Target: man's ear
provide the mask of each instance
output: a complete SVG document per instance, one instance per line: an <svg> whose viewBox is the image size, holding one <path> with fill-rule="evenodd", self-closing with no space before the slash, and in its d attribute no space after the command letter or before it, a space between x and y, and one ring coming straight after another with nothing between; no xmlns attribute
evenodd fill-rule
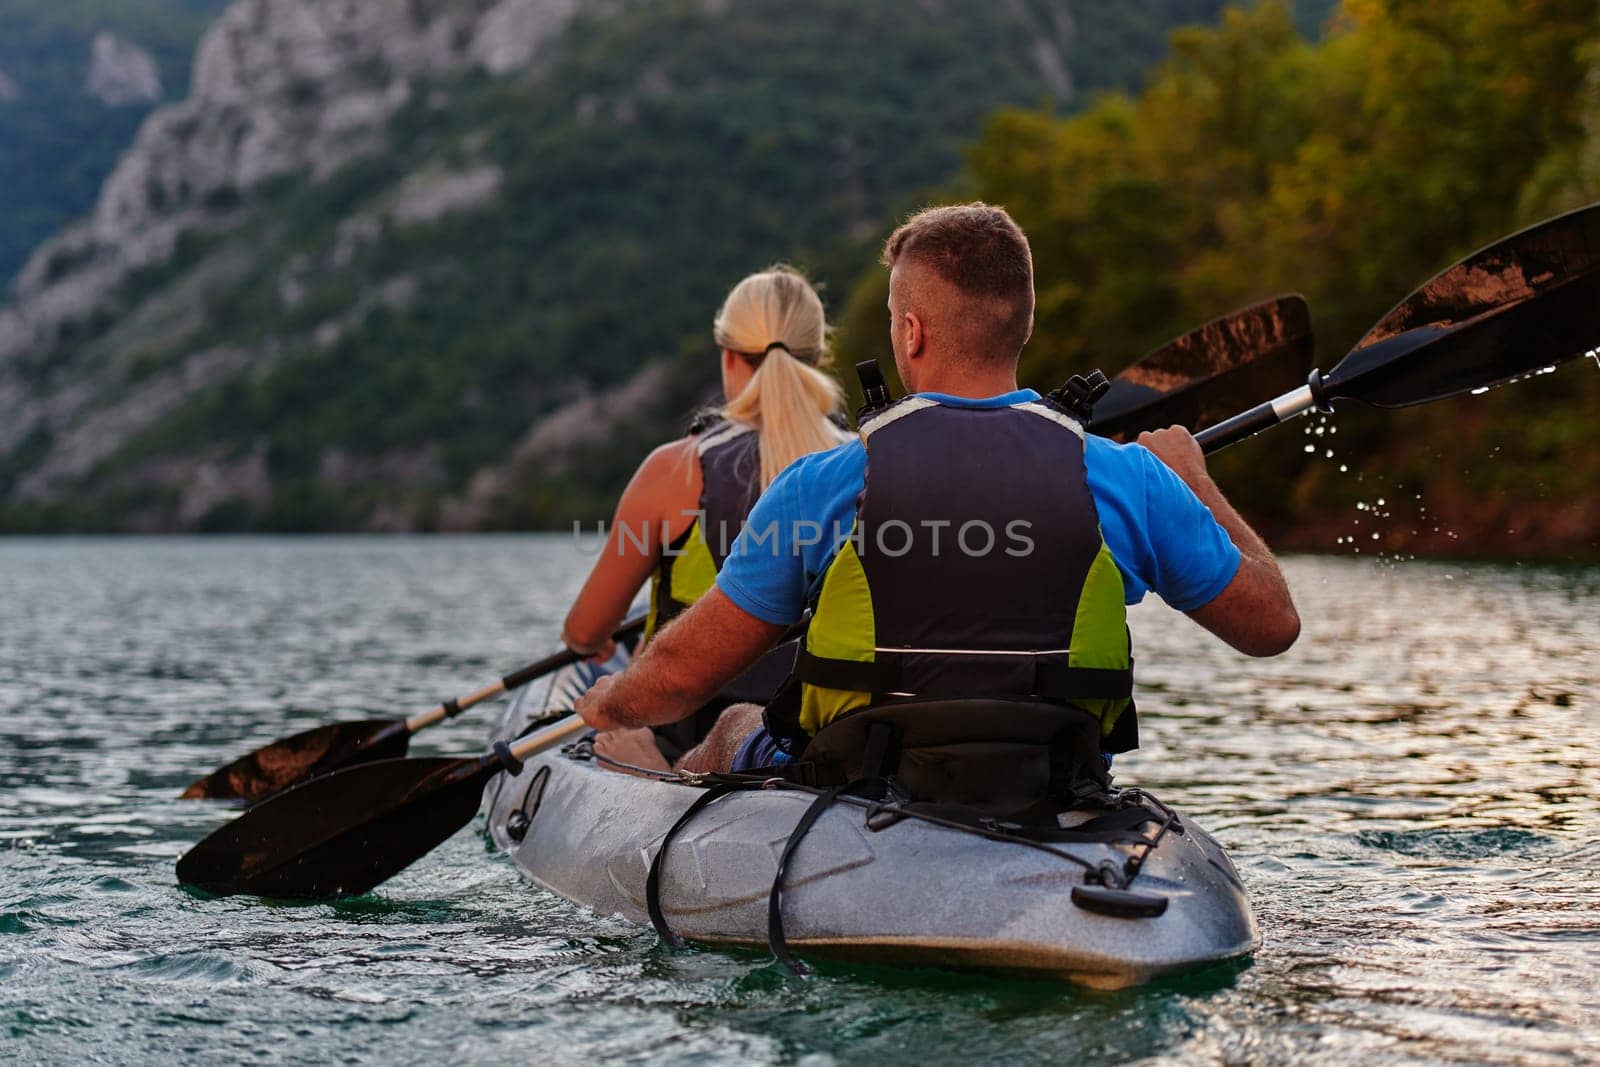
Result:
<svg viewBox="0 0 1600 1067"><path fill-rule="evenodd" d="M923 324L919 316L912 312L907 312L903 317L906 334L905 354L908 359L919 357L925 345L925 334Z"/></svg>

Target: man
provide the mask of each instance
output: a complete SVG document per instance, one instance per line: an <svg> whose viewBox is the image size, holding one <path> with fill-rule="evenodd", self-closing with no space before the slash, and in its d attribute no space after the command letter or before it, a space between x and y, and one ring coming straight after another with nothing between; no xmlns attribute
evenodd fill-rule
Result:
<svg viewBox="0 0 1600 1067"><path fill-rule="evenodd" d="M1197 442L1180 426L1142 435L1135 446L1088 436L1065 411L1016 384L1017 359L1032 330L1034 301L1031 254L1024 235L1004 210L978 203L922 211L897 230L886 244L891 340L898 373L912 395L863 422L859 440L794 462L764 493L712 590L659 636L626 672L602 680L578 702L577 712L601 733L596 750L620 762L665 767L642 728L684 719L767 650L810 606L814 612L805 649L786 697L767 711L747 704L727 710L705 742L678 761L684 771L742 771L789 761L826 724L881 697L1037 697L1088 708L1101 719L1106 753L1129 748L1131 665L1122 609L1150 590L1243 653L1277 655L1296 641L1300 621L1273 555L1211 482Z"/></svg>

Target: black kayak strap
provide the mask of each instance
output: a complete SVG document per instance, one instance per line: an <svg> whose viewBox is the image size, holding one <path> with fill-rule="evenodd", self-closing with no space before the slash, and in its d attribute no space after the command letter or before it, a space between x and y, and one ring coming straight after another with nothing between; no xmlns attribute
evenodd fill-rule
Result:
<svg viewBox="0 0 1600 1067"><path fill-rule="evenodd" d="M908 654L879 649L873 661L857 661L818 656L802 647L797 656L795 676L807 683L823 688L877 694L904 692L903 667ZM1130 699L1133 692L1133 671L1131 665L1126 669L1080 667L1036 657L1032 695L1057 701Z"/></svg>
<svg viewBox="0 0 1600 1067"><path fill-rule="evenodd" d="M867 781L859 780L831 788L819 794L804 813L786 842L769 896L768 923L769 946L775 959L786 969L796 975L808 975L809 969L789 952L782 922L782 894L789 863L800 843L819 819L843 793L867 785ZM672 948L681 949L686 945L672 930L665 916L661 901L661 878L666 855L673 840L690 821L711 804L730 793L762 788L765 783L760 779L720 781L711 786L686 809L664 835L650 866L646 883L646 907L652 925L659 937Z"/></svg>
<svg viewBox="0 0 1600 1067"><path fill-rule="evenodd" d="M753 788L753 783L737 782L722 782L710 787L688 807L664 835L649 869L646 885L646 906L652 925L663 941L673 948L684 948L684 943L670 928L661 905L660 894L661 874L670 843L692 819L712 803L729 793Z"/></svg>
<svg viewBox="0 0 1600 1067"><path fill-rule="evenodd" d="M769 896L768 917L768 942L770 951L779 964L791 973L802 976L810 973L810 969L789 952L782 917L782 904L783 888L790 861L801 842L824 813L835 804L841 794L865 783L858 781L833 787L819 794L809 806L789 836L781 856Z"/></svg>

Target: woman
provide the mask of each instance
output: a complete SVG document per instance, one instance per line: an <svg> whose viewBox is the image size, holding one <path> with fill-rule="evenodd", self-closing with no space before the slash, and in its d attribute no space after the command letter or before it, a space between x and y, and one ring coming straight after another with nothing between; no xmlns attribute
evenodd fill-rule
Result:
<svg viewBox="0 0 1600 1067"><path fill-rule="evenodd" d="M801 455L833 447L848 437L835 422L844 398L838 382L826 372L828 327L821 301L805 277L787 266L778 266L743 279L729 294L714 321L713 335L720 348L724 407L699 418L688 436L657 448L639 467L621 497L604 549L565 620L562 638L568 647L603 662L615 652L610 639L647 577L653 582L645 638L711 588L755 500L776 475ZM703 722L658 739L673 751L689 748ZM755 692L729 693L729 699L765 699L755 678ZM646 756L635 737L627 752L640 760ZM607 738L608 746L627 742L622 738Z"/></svg>

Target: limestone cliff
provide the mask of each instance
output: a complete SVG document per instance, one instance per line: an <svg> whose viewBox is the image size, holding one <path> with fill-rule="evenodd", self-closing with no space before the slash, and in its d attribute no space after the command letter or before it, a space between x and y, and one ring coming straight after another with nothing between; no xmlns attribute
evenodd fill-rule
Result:
<svg viewBox="0 0 1600 1067"><path fill-rule="evenodd" d="M154 58L146 50L107 31L101 31L92 38L90 60L84 84L84 91L108 107L119 107L133 103L146 103L161 99L163 94L158 67Z"/></svg>
<svg viewBox="0 0 1600 1067"><path fill-rule="evenodd" d="M12 305L0 311L0 361L53 345L63 324L92 313L134 269L165 261L184 231L227 225L239 204L266 180L286 176L325 177L352 160L384 149L384 124L421 83L478 65L501 75L531 63L540 44L559 28L578 0L453 0L431 3L360 0L240 0L227 9L198 47L189 99L151 114L103 188L92 215L37 250L17 277ZM96 38L96 64L89 81L106 92L125 92L141 72L129 70L128 47L105 34Z"/></svg>
<svg viewBox="0 0 1600 1067"><path fill-rule="evenodd" d="M944 0L587 0L234 0L200 39L186 98L152 111L101 189L93 211L32 254L0 310L0 530L456 528L561 523L605 511L636 459L704 395L715 374L704 356L708 318L731 280L777 259L796 260L830 283L836 311L883 225L956 172L962 148L996 107L1070 101L1086 90L1130 82L1160 52L1168 25L1213 17L1221 0L1132 0L1109 22L1081 0L1006 0L987 6ZM160 91L160 81L121 45L103 42L93 85L104 97Z"/></svg>

